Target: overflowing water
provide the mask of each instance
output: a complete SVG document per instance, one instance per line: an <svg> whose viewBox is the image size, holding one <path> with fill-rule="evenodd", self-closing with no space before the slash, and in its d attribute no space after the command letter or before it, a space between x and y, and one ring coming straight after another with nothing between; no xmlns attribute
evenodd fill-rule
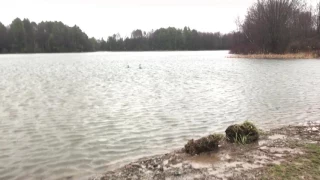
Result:
<svg viewBox="0 0 320 180"><path fill-rule="evenodd" d="M80 179L100 173L140 157L167 152L182 147L188 139L215 132L222 132L229 124L248 120L253 121L263 128L267 128L318 120L320 116L320 60L262 60L228 59L226 51L208 52L149 52L56 54L0 55L0 180Z"/></svg>

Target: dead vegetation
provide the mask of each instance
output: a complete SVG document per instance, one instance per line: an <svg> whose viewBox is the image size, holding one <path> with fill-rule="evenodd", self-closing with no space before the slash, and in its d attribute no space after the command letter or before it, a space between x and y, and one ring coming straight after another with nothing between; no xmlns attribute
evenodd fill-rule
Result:
<svg viewBox="0 0 320 180"><path fill-rule="evenodd" d="M215 134L205 137L201 138L197 140L189 140L189 141L185 146L185 152L192 155L200 154L200 153L213 151L218 149L220 141L223 139L223 135L219 134Z"/></svg>
<svg viewBox="0 0 320 180"><path fill-rule="evenodd" d="M259 132L255 125L251 122L245 121L245 122L239 125L237 124L229 126L226 130L226 136L225 136L221 134L213 134L206 137L201 138L197 140L192 139L192 140L187 141L189 142L185 145L185 152L191 155L197 155L205 152L209 152L213 151L218 150L219 146L223 140L226 140L231 143L243 144L247 144L255 142L259 139Z"/></svg>
<svg viewBox="0 0 320 180"><path fill-rule="evenodd" d="M308 53L299 53L281 54L243 54L231 55L227 57L229 58L235 58L252 59L315 59L320 58L319 55L320 54L310 52Z"/></svg>

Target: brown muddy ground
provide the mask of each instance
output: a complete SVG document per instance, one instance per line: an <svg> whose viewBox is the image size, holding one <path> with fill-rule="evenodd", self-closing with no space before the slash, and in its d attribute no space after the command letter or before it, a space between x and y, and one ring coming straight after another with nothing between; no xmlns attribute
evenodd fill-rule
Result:
<svg viewBox="0 0 320 180"><path fill-rule="evenodd" d="M290 126L277 129L262 133L258 143L247 145L231 144L224 141L217 152L206 153L195 156L191 156L183 152L183 149L172 153L141 159L116 170L107 172L100 177L95 177L91 180L100 180L127 179L136 180L140 179L153 180L187 180L196 179L200 180L213 179L268 179L267 169L275 165L293 161L296 158L303 155L305 151L303 147L307 144L320 144L320 124L316 123L310 123L299 126ZM300 178L303 179L314 179L314 177L309 178ZM269 178L272 179L279 179L277 178Z"/></svg>

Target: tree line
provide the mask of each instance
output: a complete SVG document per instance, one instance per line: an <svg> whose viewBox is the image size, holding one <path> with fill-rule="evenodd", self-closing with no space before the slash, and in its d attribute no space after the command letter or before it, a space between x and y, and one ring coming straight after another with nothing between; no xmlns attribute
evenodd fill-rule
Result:
<svg viewBox="0 0 320 180"><path fill-rule="evenodd" d="M320 48L320 2L315 8L307 4L300 0L258 0L248 10L244 20L242 22L238 20L237 22L239 30L233 34L233 41L231 49L231 53L244 54L262 53L264 54L273 53L280 54L287 53L310 52L312 51L319 52Z"/></svg>
<svg viewBox="0 0 320 180"><path fill-rule="evenodd" d="M90 38L76 25L72 27L66 25L61 22L41 22L39 23L31 22L27 19L22 19L16 18L10 25L6 26L0 22L0 53L26 53L59 52L79 52L102 51L142 51L165 50L223 50L230 49L232 53L240 54L267 53L276 53L278 54L317 51L320 55L320 2L315 8L309 5L300 0L257 0L248 10L246 15L243 21L237 20L238 30L228 34L199 32L199 31L186 27L182 29L172 27L162 28L148 32L145 32L139 29L133 31L130 37L121 37L118 33L108 37L107 40L101 39Z"/></svg>
<svg viewBox="0 0 320 180"><path fill-rule="evenodd" d="M232 42L232 34L210 33L205 33L192 30L188 27L181 29L171 27L167 28L161 28L147 33L140 30L135 30L131 33L131 37L124 38L117 34L110 36L107 40L101 39L90 38L77 26L70 27L60 22L41 22L39 23L31 22L27 19L22 19L17 18L7 27L0 22L0 53L31 53L54 52L80 52L103 51L140 51L163 50L217 50L230 49Z"/></svg>
<svg viewBox="0 0 320 180"><path fill-rule="evenodd" d="M5 53L23 53L46 52L78 52L89 51L93 50L92 43L93 38L89 39L87 35L77 26L69 27L60 22L42 22L38 24L31 22L27 19L22 20L17 17L7 28L0 22L0 52Z"/></svg>
<svg viewBox="0 0 320 180"><path fill-rule="evenodd" d="M191 30L188 26L183 29L179 29L172 27L167 28L161 28L151 32L147 33L139 29L132 32L131 37L122 38L118 35L114 35L109 37L107 41L102 48L103 50L124 51L139 51L162 50L222 50L229 49L231 45L232 41L232 34L211 33L207 33L199 32L195 30Z"/></svg>

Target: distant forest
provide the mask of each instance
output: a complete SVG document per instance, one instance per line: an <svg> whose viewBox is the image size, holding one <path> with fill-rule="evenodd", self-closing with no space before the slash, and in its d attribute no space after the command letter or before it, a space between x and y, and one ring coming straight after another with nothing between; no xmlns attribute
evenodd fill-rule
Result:
<svg viewBox="0 0 320 180"><path fill-rule="evenodd" d="M131 37L123 38L118 34L111 36L106 40L102 39L89 38L78 26L69 27L61 22L42 22L38 24L27 19L22 20L17 18L7 27L0 23L0 53L32 53L55 52L81 52L104 51L140 51L163 50L222 50L231 48L232 35L228 34L224 35L219 33L205 33L196 31L186 27L183 29L177 29L172 27L166 28L162 28L146 33L139 29L132 32Z"/></svg>
<svg viewBox="0 0 320 180"><path fill-rule="evenodd" d="M233 34L233 40L231 52L237 54L267 54L271 53L276 54L306 52L317 52L320 56L320 2L315 8L301 0L257 0L248 10L247 14L242 22L239 20L237 21L238 27L238 31Z"/></svg>
<svg viewBox="0 0 320 180"><path fill-rule="evenodd" d="M135 30L131 33L131 37L122 37L118 34L111 35L107 40L101 39L90 38L77 26L70 27L60 22L42 22L38 24L27 19L22 20L17 18L7 27L0 23L0 53L26 53L59 52L80 52L103 51L142 51L165 50L231 50L230 52L236 54L267 54L272 53L277 54L307 52L316 52L320 57L320 2L315 8L307 4L300 0L257 0L248 10L246 15L243 21L237 20L238 29L228 34L199 32L188 27L182 29L178 29L173 27L156 29L150 32L145 32L139 29Z"/></svg>

